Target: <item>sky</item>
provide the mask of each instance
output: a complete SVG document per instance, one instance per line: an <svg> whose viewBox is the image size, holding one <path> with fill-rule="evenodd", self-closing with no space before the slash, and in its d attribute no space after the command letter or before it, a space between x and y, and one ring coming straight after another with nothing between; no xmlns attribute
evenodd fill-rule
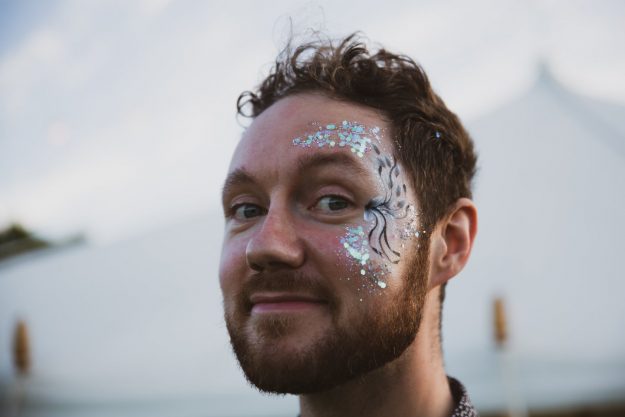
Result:
<svg viewBox="0 0 625 417"><path fill-rule="evenodd" d="M106 244L192 216L219 212L221 186L231 154L247 120L236 119L236 96L259 83L291 31L304 37L310 27L336 38L360 29L374 43L409 55L424 66L435 88L454 112L470 123L524 92L532 84L540 62L546 63L559 81L577 93L625 104L625 1L395 1L381 2L279 1L195 2L180 0L101 1L57 0L45 2L0 0L0 228L16 220L43 236L58 239L80 233L96 244Z"/></svg>

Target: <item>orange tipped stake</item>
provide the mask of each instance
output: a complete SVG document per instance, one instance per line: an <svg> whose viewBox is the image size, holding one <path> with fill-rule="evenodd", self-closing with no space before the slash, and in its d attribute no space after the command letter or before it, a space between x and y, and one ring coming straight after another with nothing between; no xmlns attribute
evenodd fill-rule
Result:
<svg viewBox="0 0 625 417"><path fill-rule="evenodd" d="M494 301L494 334L496 343L498 347L504 346L507 341L508 337L507 325L506 318L504 301L502 297L497 297Z"/></svg>
<svg viewBox="0 0 625 417"><path fill-rule="evenodd" d="M26 375L29 373L31 366L31 362L30 345L27 326L23 320L18 320L15 329L13 339L13 360L15 368L19 375Z"/></svg>

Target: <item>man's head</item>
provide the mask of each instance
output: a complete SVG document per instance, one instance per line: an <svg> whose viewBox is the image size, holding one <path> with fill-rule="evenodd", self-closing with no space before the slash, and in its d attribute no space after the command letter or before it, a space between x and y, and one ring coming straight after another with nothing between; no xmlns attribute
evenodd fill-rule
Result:
<svg viewBox="0 0 625 417"><path fill-rule="evenodd" d="M377 110L388 123L393 146L393 155L406 169L420 203L419 214L424 229L430 229L449 212L450 207L461 197L471 198L471 182L476 170L476 159L472 141L456 115L449 110L441 99L433 90L423 69L407 56L394 54L382 49L371 53L353 34L335 46L328 42L315 42L304 44L295 48L287 47L276 61L272 71L261 84L255 92L245 92L239 97L237 105L240 114L256 117L279 100L290 95L305 92L314 92L339 100L362 105ZM246 113L246 107L251 107L251 113Z"/></svg>
<svg viewBox="0 0 625 417"><path fill-rule="evenodd" d="M471 142L460 123L432 91L423 71L410 59L380 51L371 57L365 48L349 38L339 45L305 45L282 57L256 93L244 93L238 101L241 112L247 99L251 105L254 121L246 131L233 157L222 200L227 222L220 271L226 319L234 349L248 379L263 391L305 393L324 391L396 360L413 342L420 325L426 293L457 273L432 262L430 233L457 208L462 197L469 197L475 162ZM441 252L441 244L435 244L436 253Z"/></svg>

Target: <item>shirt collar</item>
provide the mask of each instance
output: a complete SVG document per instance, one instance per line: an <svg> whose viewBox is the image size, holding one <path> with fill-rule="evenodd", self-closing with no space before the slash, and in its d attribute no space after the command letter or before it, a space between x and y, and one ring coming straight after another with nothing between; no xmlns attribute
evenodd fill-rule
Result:
<svg viewBox="0 0 625 417"><path fill-rule="evenodd" d="M452 377L448 377L450 387L452 395L454 402L454 408L451 417L479 417L477 411L472 404L465 388L459 381Z"/></svg>

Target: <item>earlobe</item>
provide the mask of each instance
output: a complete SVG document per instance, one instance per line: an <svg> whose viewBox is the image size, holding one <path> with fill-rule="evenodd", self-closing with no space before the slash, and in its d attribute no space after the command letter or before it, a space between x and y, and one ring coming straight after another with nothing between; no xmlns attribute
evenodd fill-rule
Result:
<svg viewBox="0 0 625 417"><path fill-rule="evenodd" d="M438 223L432 236L430 250L430 289L445 283L456 275L463 269L469 258L477 231L477 210L472 201L466 198L460 198L448 215Z"/></svg>

